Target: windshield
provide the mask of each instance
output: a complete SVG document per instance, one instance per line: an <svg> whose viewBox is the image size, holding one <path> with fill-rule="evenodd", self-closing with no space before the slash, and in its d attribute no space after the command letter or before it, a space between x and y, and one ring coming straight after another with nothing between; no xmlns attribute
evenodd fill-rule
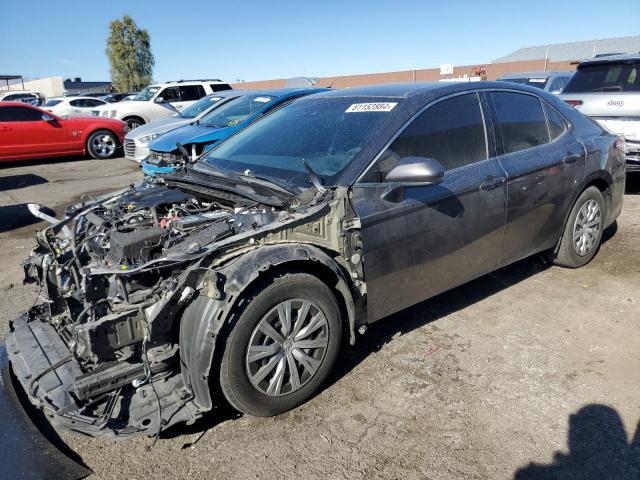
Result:
<svg viewBox="0 0 640 480"><path fill-rule="evenodd" d="M204 158L204 162L218 169L243 174L248 170L256 176L276 178L290 185L301 187L311 187L309 176L304 167L303 160L307 162L325 185L335 185L342 172L359 153L389 115L388 111L368 111L353 109L354 98L315 98L295 102L273 113L238 133L221 144Z"/></svg>
<svg viewBox="0 0 640 480"><path fill-rule="evenodd" d="M563 93L580 93L610 91L619 91L623 92L634 91L640 91L640 63L632 64L619 64L610 63L603 65L599 65L580 67L564 89Z"/></svg>
<svg viewBox="0 0 640 480"><path fill-rule="evenodd" d="M159 86L148 86L136 95L132 100L141 101L146 101L150 100L153 96L160 88Z"/></svg>
<svg viewBox="0 0 640 480"><path fill-rule="evenodd" d="M499 80L500 81L521 84L539 88L543 90L548 82L548 78L504 78Z"/></svg>
<svg viewBox="0 0 640 480"><path fill-rule="evenodd" d="M261 110L275 99L275 97L266 95L254 94L233 98L201 118L200 123L204 125L219 128L234 126L239 124L251 115Z"/></svg>
<svg viewBox="0 0 640 480"><path fill-rule="evenodd" d="M42 106L47 107L52 107L62 103L63 100L59 99L50 99Z"/></svg>
<svg viewBox="0 0 640 480"><path fill-rule="evenodd" d="M221 100L221 97L207 96L198 101L181 112L181 116L185 118L194 118L196 117L216 103Z"/></svg>

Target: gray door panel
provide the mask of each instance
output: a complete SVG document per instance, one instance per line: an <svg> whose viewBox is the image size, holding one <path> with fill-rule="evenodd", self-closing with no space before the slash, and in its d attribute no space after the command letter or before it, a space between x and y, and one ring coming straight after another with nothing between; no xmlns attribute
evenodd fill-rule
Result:
<svg viewBox="0 0 640 480"><path fill-rule="evenodd" d="M565 217L568 211L574 190L583 177L585 168L585 153L582 145L569 132L555 142L528 150L500 157L499 161L507 173L508 180L507 189L508 205L503 254L502 258L503 264L508 264L540 251L554 247L563 231Z"/></svg>
<svg viewBox="0 0 640 480"><path fill-rule="evenodd" d="M506 206L506 183L491 182L491 178L505 178L505 173L496 159L489 160L447 172L441 185L408 187L405 192L405 199L399 203L388 202L380 198L385 186L379 185L356 185L353 189L352 204L361 221L364 253L364 265L368 296L368 321L377 320L498 268L504 229Z"/></svg>

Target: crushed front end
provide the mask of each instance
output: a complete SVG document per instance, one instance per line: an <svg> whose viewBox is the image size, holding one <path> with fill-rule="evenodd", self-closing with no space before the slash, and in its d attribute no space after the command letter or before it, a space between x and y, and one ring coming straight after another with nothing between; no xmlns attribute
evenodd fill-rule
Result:
<svg viewBox="0 0 640 480"><path fill-rule="evenodd" d="M336 211L330 207L331 191L320 198L309 196L297 208L257 182L244 189L242 195L233 194L230 187L219 191L195 173L184 173L175 178L171 189L165 180L152 180L91 202L69 207L63 218L37 234L37 247L24 263L25 281L37 284L41 301L11 323L6 340L7 351L13 372L33 404L44 410L53 424L92 436L107 435L120 438L140 434L153 435L176 423L195 419L211 408L209 402L197 401L191 377L206 378L201 372L191 371L180 355L196 345L180 346L180 323L182 314L207 286L216 270L266 243L296 241L295 233L305 241L322 242L324 229L316 226L319 218L331 225L337 225ZM193 343L207 343L196 338Z"/></svg>

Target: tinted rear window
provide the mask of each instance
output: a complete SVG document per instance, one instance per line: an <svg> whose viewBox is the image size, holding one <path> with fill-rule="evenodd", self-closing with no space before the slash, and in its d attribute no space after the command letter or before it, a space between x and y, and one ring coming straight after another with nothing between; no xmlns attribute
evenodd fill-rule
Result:
<svg viewBox="0 0 640 480"><path fill-rule="evenodd" d="M578 69L578 70L564 89L564 93L583 93L609 91L613 92L620 91L640 91L640 63L631 64L631 65L613 63L604 65L586 66Z"/></svg>
<svg viewBox="0 0 640 480"><path fill-rule="evenodd" d="M491 96L503 141L504 153L507 154L549 143L549 135L547 129L546 119L539 98L529 95L507 92L491 92Z"/></svg>

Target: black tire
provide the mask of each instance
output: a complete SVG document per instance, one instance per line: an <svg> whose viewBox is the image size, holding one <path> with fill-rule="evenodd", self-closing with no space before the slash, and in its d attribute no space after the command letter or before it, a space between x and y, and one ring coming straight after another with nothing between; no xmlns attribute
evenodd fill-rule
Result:
<svg viewBox="0 0 640 480"><path fill-rule="evenodd" d="M128 117L123 119L123 120L128 126L130 131L136 128L145 124L146 123L142 118L138 117Z"/></svg>
<svg viewBox="0 0 640 480"><path fill-rule="evenodd" d="M120 143L118 137L113 132L106 130L98 130L90 135L87 141L87 151L94 159L109 159L114 157L118 154L120 147Z"/></svg>
<svg viewBox="0 0 640 480"><path fill-rule="evenodd" d="M606 219L606 214L603 196L597 187L591 186L584 190L575 202L567 221L557 252L552 257L553 264L568 268L578 268L588 264L596 254L599 248L601 241ZM580 214L583 219L582 209L594 204L597 205L599 212L599 221L597 231L590 230L588 234L584 234L577 239L581 242L579 245L587 245L588 240L582 241L582 237L587 238L593 243L588 243L590 246L587 251L579 251L582 247L577 245L573 235L585 230L576 225L576 220ZM593 224L594 220L588 223Z"/></svg>
<svg viewBox="0 0 640 480"><path fill-rule="evenodd" d="M342 326L341 311L336 299L327 285L314 276L303 273L294 273L280 276L256 289L242 302L241 311L233 320L232 327L226 338L220 366L220 385L225 397L232 406L241 412L257 416L273 416L294 408L305 402L317 392L334 366L341 344ZM250 343L263 334L257 328L261 321L274 311L277 306L292 300L290 318L294 318L293 309L299 307L296 320L303 310L301 300L310 302L312 306L307 317L312 324L314 312L316 317L320 311L326 320L316 337L324 336L321 341L328 339L325 349L306 349L307 354L318 355L323 350L319 365L313 375L303 366L295 367L295 376L288 361L301 353L299 348L290 343L286 350L286 341L295 338L294 332L297 322L291 321L291 334L280 347L273 342L269 347L280 348L280 352L250 365L248 354ZM282 393L270 394L251 383L249 370L262 362L270 363L278 355L285 358L282 365L283 372ZM277 365L262 383L275 379L278 369ZM294 391L294 375L301 386ZM307 340L312 342L315 334L308 334ZM282 323L276 323L276 329L282 329ZM260 371L257 367L254 379L258 377ZM265 343L272 339L266 336ZM266 348L260 344L257 348ZM305 375L310 376L304 382Z"/></svg>

